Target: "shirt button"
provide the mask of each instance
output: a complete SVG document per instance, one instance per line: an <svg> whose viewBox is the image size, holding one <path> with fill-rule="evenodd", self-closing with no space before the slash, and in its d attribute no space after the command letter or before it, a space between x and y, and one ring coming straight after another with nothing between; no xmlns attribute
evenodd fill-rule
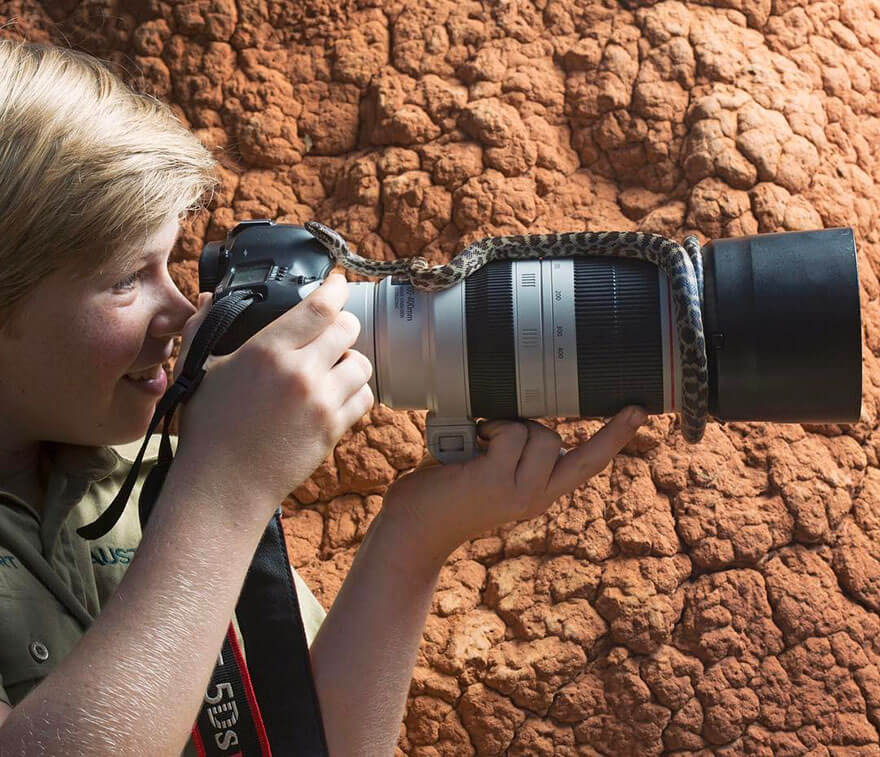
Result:
<svg viewBox="0 0 880 757"><path fill-rule="evenodd" d="M30 653L34 660L41 663L46 661L49 656L49 650L41 641L33 641L29 646Z"/></svg>

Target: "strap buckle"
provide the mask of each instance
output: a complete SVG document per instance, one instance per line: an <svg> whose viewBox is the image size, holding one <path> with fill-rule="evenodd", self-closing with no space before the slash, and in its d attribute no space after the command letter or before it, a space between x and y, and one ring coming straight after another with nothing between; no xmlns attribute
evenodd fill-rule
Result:
<svg viewBox="0 0 880 757"><path fill-rule="evenodd" d="M185 404L199 386L206 372L205 368L199 368L195 376L190 377L185 374L181 374L174 383L183 387L183 392L179 394L178 401Z"/></svg>

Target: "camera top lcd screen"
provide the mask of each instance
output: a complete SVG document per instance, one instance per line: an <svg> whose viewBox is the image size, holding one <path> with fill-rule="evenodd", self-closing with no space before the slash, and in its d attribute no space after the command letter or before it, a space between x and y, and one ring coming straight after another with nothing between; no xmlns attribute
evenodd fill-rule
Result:
<svg viewBox="0 0 880 757"><path fill-rule="evenodd" d="M238 286L256 283L262 283L265 279L271 268L271 264L266 264L262 265L257 265L244 268L237 268L234 273L233 279L230 281L229 286Z"/></svg>

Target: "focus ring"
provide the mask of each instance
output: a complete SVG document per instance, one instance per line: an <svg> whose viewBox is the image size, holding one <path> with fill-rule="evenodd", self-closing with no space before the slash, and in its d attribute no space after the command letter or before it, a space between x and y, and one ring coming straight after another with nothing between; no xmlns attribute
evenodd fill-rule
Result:
<svg viewBox="0 0 880 757"><path fill-rule="evenodd" d="M650 414L663 412L663 370L658 267L650 262L630 258L580 257L574 260L574 290L580 417L610 417L626 405L635 404L643 406Z"/></svg>
<svg viewBox="0 0 880 757"><path fill-rule="evenodd" d="M468 374L472 418L518 419L518 395L517 397L511 261L495 261L484 266L465 279L465 302Z"/></svg>

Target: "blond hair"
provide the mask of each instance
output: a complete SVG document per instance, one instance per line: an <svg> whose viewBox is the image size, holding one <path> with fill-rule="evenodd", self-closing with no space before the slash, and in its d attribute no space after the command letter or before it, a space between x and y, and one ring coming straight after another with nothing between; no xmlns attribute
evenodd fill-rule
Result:
<svg viewBox="0 0 880 757"><path fill-rule="evenodd" d="M0 43L0 331L14 332L16 307L42 278L60 269L77 278L100 274L108 264L124 266L143 250L143 243L175 213L179 221L207 206L202 196L218 184L216 159L165 103L150 95L133 91L100 60L85 53L43 43L2 39Z"/></svg>

